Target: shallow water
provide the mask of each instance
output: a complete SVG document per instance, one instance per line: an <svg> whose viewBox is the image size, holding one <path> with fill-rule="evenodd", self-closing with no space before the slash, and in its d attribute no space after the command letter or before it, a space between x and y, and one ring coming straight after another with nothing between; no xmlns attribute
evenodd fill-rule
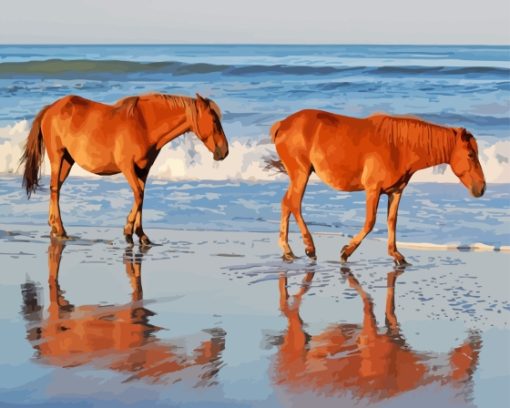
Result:
<svg viewBox="0 0 510 408"><path fill-rule="evenodd" d="M194 230L277 231L280 219L280 202L289 182L256 183L240 182L174 182L163 180L148 180L144 203L144 225L148 228L166 228ZM397 237L399 241L419 243L450 244L457 246L469 246L476 243L481 243L499 248L510 245L510 184L491 184L482 198L474 199L461 184L427 183L411 183L404 192L399 212ZM120 232L132 204L132 193L127 183L122 177L89 179L69 178L62 188L61 197L62 218L71 235L75 229L71 226L97 226L116 227ZM312 231L332 232L349 236L355 235L364 223L365 213L365 192L348 193L335 191L321 183L309 183L303 201L303 215ZM19 176L0 176L0 223L46 225L49 198L47 177L41 182L47 187L27 200ZM369 237L387 239L386 219L387 199L384 195L380 201L377 224Z"/></svg>
<svg viewBox="0 0 510 408"><path fill-rule="evenodd" d="M313 406L402 407L493 407L510 405L509 253L496 251L510 244L510 136L510 47L351 46L0 46L0 328L0 406L72 406L307 407ZM346 266L338 264L338 251L364 222L364 193L336 193L320 183L311 182L304 200L304 215L315 235L319 259L313 266L303 257L290 264L282 261L276 244L280 202L288 180L263 170L264 158L275 153L267 133L271 124L296 110L313 107L359 117L379 111L416 115L444 125L468 127L479 139L481 162L489 184L485 197L476 200L442 167L419 172L412 181L438 181L442 184L412 183L405 191L399 213L398 240L465 247L482 242L497 252L468 252L401 249L413 266L395 271L385 249L385 199L381 200L377 226ZM152 170L144 206L144 224L151 238L160 245L146 250L127 247L119 238L133 199L124 179L70 177L63 188L61 204L65 226L74 239L64 244L50 243L47 228L48 190L27 201L21 187L19 159L32 118L44 105L70 93L110 103L124 96L152 91L191 95L198 91L222 106L224 127L230 143L229 160L218 164L192 135L182 137L163 150ZM296 255L304 252L297 234L290 234ZM86 175L75 166L71 176ZM217 181L198 181L206 176Z"/></svg>
<svg viewBox="0 0 510 408"><path fill-rule="evenodd" d="M120 406L126 403L136 406L310 406L423 406L493 407L496 400L504 407L510 400L509 299L508 295L510 254L404 250L413 266L401 271L394 269L382 243L368 239L348 264L339 265L336 253L346 238L323 235L315 236L320 258L314 265L302 258L290 264L280 260L275 236L264 233L155 230L150 237L163 245L144 250L127 247L118 239L117 229L81 227L74 241L50 244L44 227L1 225L0 242L2 281L0 286L2 338L0 357L0 401L5 404L36 404L40 406ZM297 235L291 234L296 253L301 253Z"/></svg>

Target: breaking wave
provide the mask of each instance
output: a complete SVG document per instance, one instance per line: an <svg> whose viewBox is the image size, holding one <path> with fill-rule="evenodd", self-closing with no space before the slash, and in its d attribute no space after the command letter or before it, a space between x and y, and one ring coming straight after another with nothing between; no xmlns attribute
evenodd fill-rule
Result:
<svg viewBox="0 0 510 408"><path fill-rule="evenodd" d="M285 180L286 176L264 169L265 165L264 159L269 156L275 156L274 147L271 143L268 136L264 135L258 141L230 140L230 153L225 162L217 162L213 160L212 155L193 134L188 134L175 140L163 149L151 170L151 177L169 180L220 180L265 181ZM7 174L21 174L22 170L19 166L19 161L25 141L29 131L29 124L28 120L22 120L13 125L0 128L0 173ZM480 152L480 159L488 183L510 183L510 140L497 141L493 144L488 144L479 138ZM417 172L413 177L413 181L449 183L459 181L447 165L442 165ZM88 177L98 177L74 165L71 176ZM43 175L49 175L49 165L47 157L41 171Z"/></svg>

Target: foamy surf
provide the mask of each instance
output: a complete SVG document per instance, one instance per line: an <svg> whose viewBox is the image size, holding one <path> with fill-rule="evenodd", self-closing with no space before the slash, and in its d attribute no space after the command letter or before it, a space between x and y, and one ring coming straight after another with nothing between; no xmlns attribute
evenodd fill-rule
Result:
<svg viewBox="0 0 510 408"><path fill-rule="evenodd" d="M411 242L397 241L396 243L397 247L402 248L421 250L453 251L462 251L485 252L510 252L510 245L491 245L480 242L472 243L464 243L454 242L441 244L429 242ZM330 232L315 232L314 235L325 236L335 236L349 238L353 237L349 234ZM369 237L366 239L371 239L382 242L386 242L387 238L373 238Z"/></svg>
<svg viewBox="0 0 510 408"><path fill-rule="evenodd" d="M179 181L208 180L268 181L285 180L286 176L265 170L265 158L275 154L274 146L270 143L268 135L261 135L259 140L230 140L230 153L228 159L224 162L216 162L212 159L212 155L194 135L188 134L171 143L163 149L151 170L151 177L158 179ZM0 128L0 173L9 174L22 174L23 169L18 165L31 124L25 119L12 125ZM510 141L504 140L489 144L482 137L479 141L480 149L480 159L488 183L510 183ZM447 165L442 165L420 171L413 176L413 182L457 183L458 179ZM74 166L70 176L95 178L96 176L82 169L78 166ZM49 175L50 166L46 155L41 171L43 175Z"/></svg>
<svg viewBox="0 0 510 408"><path fill-rule="evenodd" d="M427 242L405 242L397 241L397 246L401 248L405 248L421 250L430 250L461 251L490 252L510 252L510 246L504 245L499 246L480 243L465 244L457 243L439 244ZM379 238L376 240L385 241Z"/></svg>

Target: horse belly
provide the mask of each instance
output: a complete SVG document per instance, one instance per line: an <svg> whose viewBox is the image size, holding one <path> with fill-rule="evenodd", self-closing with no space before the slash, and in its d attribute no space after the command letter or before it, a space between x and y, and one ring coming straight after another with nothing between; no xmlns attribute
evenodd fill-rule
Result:
<svg viewBox="0 0 510 408"><path fill-rule="evenodd" d="M77 164L84 169L94 174L99 175L112 175L117 174L121 172L120 170L113 162L96 160L98 161L88 161L82 162L76 161Z"/></svg>
<svg viewBox="0 0 510 408"><path fill-rule="evenodd" d="M364 189L361 183L361 174L352 173L351 171L339 169L320 168L318 169L314 167L315 172L320 179L326 184L332 188L337 190L346 191L359 191Z"/></svg>
<svg viewBox="0 0 510 408"><path fill-rule="evenodd" d="M351 157L343 148L324 149L326 150L318 149L312 152L311 159L313 167L315 172L322 181L329 186L335 189L345 191L358 191L364 189L361 183L362 167L356 158Z"/></svg>
<svg viewBox="0 0 510 408"><path fill-rule="evenodd" d="M111 149L102 148L101 146L96 146L91 145L87 146L69 146L68 149L69 153L75 162L77 164L84 169L96 175L112 175L120 173L120 170L115 162Z"/></svg>

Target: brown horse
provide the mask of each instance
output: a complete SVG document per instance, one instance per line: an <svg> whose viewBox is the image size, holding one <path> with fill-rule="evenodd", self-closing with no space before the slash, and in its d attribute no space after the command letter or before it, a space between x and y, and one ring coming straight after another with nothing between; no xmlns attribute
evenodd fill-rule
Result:
<svg viewBox="0 0 510 408"><path fill-rule="evenodd" d="M272 165L280 168L288 173L290 180L288 189L282 200L280 238L279 242L286 258L291 260L294 256L288 242L288 229L290 213L294 215L301 232L308 256L315 259L315 248L312 237L301 214L301 203L309 177L313 171L327 184L333 188L345 191L366 191L366 219L363 227L341 251L341 260L345 262L375 225L378 204L381 194L388 194L388 251L397 264L406 264L405 258L398 251L396 245L396 232L397 212L402 193L413 174L418 170L448 162L456 175L475 197L483 196L486 186L484 176L478 157L478 148L474 136L462 128L450 128L436 125L414 118L377 115L362 119L349 117L318 110L303 110L275 123L271 129L271 136L282 162L272 161Z"/></svg>
<svg viewBox="0 0 510 408"><path fill-rule="evenodd" d="M194 132L214 156L214 160L223 160L228 154L228 143L220 123L221 113L219 107L212 101L197 94L195 99L189 97L158 94L150 94L123 98L112 106L88 100L78 96L67 96L42 109L34 120L21 161L25 166L23 181L28 197L39 187L39 170L44 157L45 145L51 166L49 222L52 237L67 238L61 219L59 205L59 192L74 163L96 175L110 175L123 173L134 193L134 203L124 228L125 239L132 244L133 230L138 236L142 245L147 245L151 242L142 229L142 210L145 184L150 169L164 145L186 132Z"/></svg>

